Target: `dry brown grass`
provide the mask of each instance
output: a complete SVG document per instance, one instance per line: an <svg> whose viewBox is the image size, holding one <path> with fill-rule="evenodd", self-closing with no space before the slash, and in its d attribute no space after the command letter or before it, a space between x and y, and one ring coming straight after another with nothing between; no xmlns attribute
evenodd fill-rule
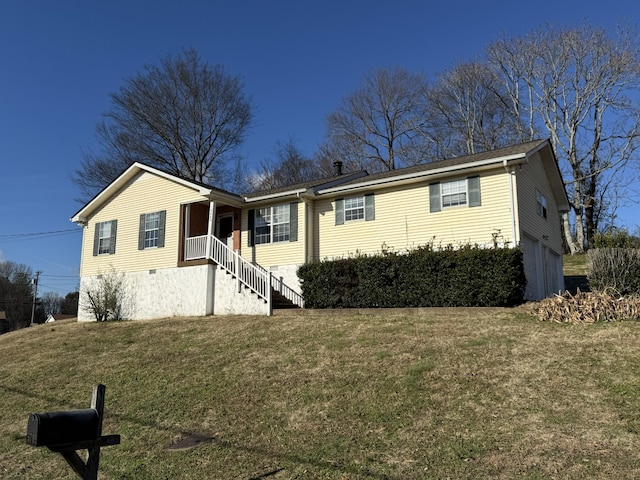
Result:
<svg viewBox="0 0 640 480"><path fill-rule="evenodd" d="M73 478L63 461L44 449L28 448L24 440L28 412L87 407L93 383L107 384L106 434L121 433L122 445L103 449L100 478L248 478L409 479L438 478L636 478L640 473L636 452L640 449L640 365L638 361L640 335L637 322L589 325L562 325L535 321L526 309L430 309L426 310L287 314L271 317L219 317L99 324L45 325L0 337L0 358L6 359L0 387L0 431L0 478ZM167 452L166 448L189 433L215 436L215 441L187 451Z"/></svg>

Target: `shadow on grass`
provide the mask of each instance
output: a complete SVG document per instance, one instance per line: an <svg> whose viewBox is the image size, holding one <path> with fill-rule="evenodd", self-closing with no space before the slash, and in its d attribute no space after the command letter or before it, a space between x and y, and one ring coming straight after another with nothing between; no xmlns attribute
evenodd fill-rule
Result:
<svg viewBox="0 0 640 480"><path fill-rule="evenodd" d="M371 479L390 480L401 480L401 477L393 477L387 474L375 473L366 469L337 465L333 462L307 458L302 455L294 454L279 454L266 449L236 445L220 439L214 439L214 443L222 448L245 452L292 463L308 465L337 472L346 475L351 474L364 475ZM56 406L55 410L86 408L86 405L80 406L58 397L41 393L36 393L23 389L7 386L0 384L0 390L39 400L43 400ZM198 436L203 434L175 429L160 425L155 422L123 414L108 412L109 417L134 424L176 434ZM247 477L247 480L260 480L269 478L286 469L282 467L255 476ZM15 441L26 441L26 418L25 420L25 435L18 437ZM116 475L121 472L112 472Z"/></svg>

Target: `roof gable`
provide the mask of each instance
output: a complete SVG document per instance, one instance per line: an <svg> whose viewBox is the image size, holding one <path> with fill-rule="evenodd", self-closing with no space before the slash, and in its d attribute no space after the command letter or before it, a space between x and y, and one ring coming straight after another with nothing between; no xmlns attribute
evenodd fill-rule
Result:
<svg viewBox="0 0 640 480"><path fill-rule="evenodd" d="M214 198L221 198L230 203L240 204L243 200L239 196L218 188L199 182L187 179L151 166L142 163L136 162L129 167L118 177L92 198L88 203L72 216L71 221L82 224L87 221L91 214L107 201L129 182L142 173L146 172L180 184L199 192L203 197Z"/></svg>

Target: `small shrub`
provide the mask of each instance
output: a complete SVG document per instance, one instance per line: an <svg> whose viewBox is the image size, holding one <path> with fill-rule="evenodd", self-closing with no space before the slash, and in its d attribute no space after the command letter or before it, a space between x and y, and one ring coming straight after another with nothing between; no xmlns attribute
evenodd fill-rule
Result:
<svg viewBox="0 0 640 480"><path fill-rule="evenodd" d="M616 291L619 295L640 294L640 250L628 248L597 248L588 251L589 267L588 279L591 289L597 291Z"/></svg>
<svg viewBox="0 0 640 480"><path fill-rule="evenodd" d="M124 319L124 305L126 294L124 279L124 275L113 270L107 273L102 273L87 283L84 289L83 296L83 308L93 316L97 322L112 320L120 320Z"/></svg>

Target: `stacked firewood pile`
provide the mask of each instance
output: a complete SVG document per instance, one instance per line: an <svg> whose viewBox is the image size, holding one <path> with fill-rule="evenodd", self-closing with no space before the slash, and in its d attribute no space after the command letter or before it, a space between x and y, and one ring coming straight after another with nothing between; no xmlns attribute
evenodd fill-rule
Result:
<svg viewBox="0 0 640 480"><path fill-rule="evenodd" d="M582 292L578 289L575 296L568 292L564 294L545 299L537 303L533 308L534 315L541 321L548 321L577 324L582 323L609 322L625 320L640 320L640 296L621 296L606 292Z"/></svg>

